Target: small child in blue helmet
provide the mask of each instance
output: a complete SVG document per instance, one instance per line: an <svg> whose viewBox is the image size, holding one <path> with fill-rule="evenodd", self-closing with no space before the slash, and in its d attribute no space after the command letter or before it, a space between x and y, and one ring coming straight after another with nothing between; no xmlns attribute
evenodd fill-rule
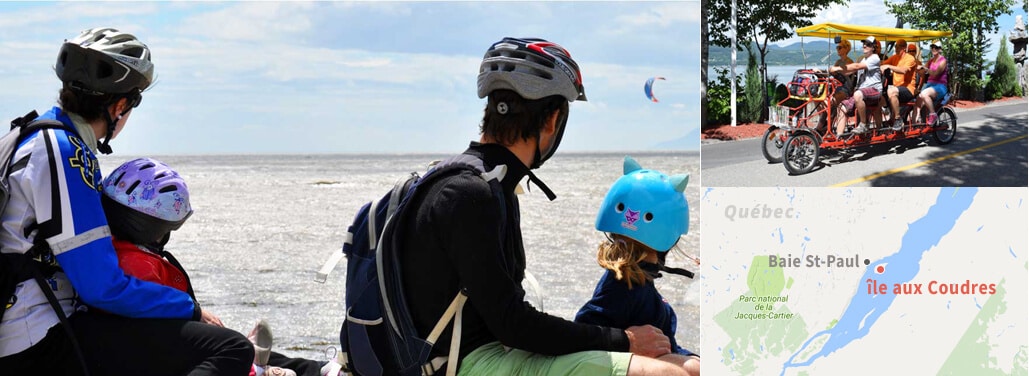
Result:
<svg viewBox="0 0 1029 376"><path fill-rule="evenodd" d="M683 270L663 267L665 256L688 231L689 220L688 205L683 193L688 181L689 175L668 175L654 170L644 169L628 155L623 164L623 175L612 185L602 204L596 220L595 228L606 233L608 239L600 245L597 258L600 265L606 270L597 285L592 298L576 314L575 321L617 328L625 328L637 325L652 325L660 329L670 340L672 352L658 359L681 365L692 375L700 375L699 355L678 346L675 341L676 316L673 310L656 289L654 279L661 276L660 271L673 272L691 277L692 273Z"/></svg>

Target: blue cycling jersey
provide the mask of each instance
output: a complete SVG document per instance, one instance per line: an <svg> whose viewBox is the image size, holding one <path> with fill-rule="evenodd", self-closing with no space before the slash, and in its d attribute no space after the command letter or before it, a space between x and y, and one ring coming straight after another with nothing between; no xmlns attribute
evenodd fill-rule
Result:
<svg viewBox="0 0 1029 376"><path fill-rule="evenodd" d="M195 316L196 307L188 294L169 287L128 277L120 269L100 200L102 176L94 151L77 133L62 129L43 129L27 136L12 156L9 184L11 188L10 199L0 218L0 249L6 253L25 253L37 239L43 239L51 249L62 271L56 273L47 281L67 316L82 308L79 301L115 314L130 317L188 319ZM37 283L29 279L16 286L13 302L0 321L0 357L18 353L39 342L58 321ZM38 118L58 120L81 133L91 131L88 124L77 124L57 106Z"/></svg>

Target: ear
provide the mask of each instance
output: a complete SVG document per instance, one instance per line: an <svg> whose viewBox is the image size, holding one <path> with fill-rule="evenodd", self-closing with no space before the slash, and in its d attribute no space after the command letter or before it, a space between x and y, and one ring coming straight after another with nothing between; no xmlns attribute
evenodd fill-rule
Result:
<svg viewBox="0 0 1029 376"><path fill-rule="evenodd" d="M680 174L678 175L674 175L669 178L669 180L675 188L676 192L683 192L687 185L690 175L688 174Z"/></svg>
<svg viewBox="0 0 1029 376"><path fill-rule="evenodd" d="M642 169L641 165L630 156L626 155L624 159L623 164L623 175L626 175L634 171L640 170Z"/></svg>
<svg viewBox="0 0 1029 376"><path fill-rule="evenodd" d="M542 130L543 133L552 134L556 133L556 129L557 125L556 125L558 118L560 115L560 110L555 110L547 119Z"/></svg>
<svg viewBox="0 0 1029 376"><path fill-rule="evenodd" d="M127 110L128 102L128 98L121 98L110 106L109 105L108 109L110 113L111 119L118 119L120 115L121 115Z"/></svg>

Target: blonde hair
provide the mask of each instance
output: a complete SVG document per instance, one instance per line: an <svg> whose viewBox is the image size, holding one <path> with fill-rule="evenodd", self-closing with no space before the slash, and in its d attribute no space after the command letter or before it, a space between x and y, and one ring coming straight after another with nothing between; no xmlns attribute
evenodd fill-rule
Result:
<svg viewBox="0 0 1029 376"><path fill-rule="evenodd" d="M841 42L836 46L840 46L844 47L845 52L844 55L849 55L852 49L852 45L850 40L843 39L845 40L841 40Z"/></svg>
<svg viewBox="0 0 1029 376"><path fill-rule="evenodd" d="M615 273L616 279L626 282L631 290L633 283L641 285L652 278L640 267L639 263L647 258L650 252L657 252L635 240L619 234L608 234L608 239L599 245L597 257L597 261L600 266Z"/></svg>

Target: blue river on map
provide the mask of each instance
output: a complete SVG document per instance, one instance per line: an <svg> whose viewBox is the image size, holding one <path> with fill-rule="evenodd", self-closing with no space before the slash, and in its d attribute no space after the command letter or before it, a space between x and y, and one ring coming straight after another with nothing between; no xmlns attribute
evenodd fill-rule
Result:
<svg viewBox="0 0 1029 376"><path fill-rule="evenodd" d="M871 261L858 282L859 287L836 325L830 329L816 333L806 340L799 350L793 354L783 366L782 376L788 368L809 366L816 359L827 356L852 342L865 336L877 320L890 306L896 297L892 292L894 284L902 284L910 282L919 272L919 267L923 254L938 244L942 237L951 231L959 217L969 208L977 191L975 188L942 188L934 205L928 210L927 214L910 224L901 241L900 249L895 253L878 260ZM805 353L811 342L824 336L828 336L821 348L801 362L793 362L798 354ZM888 286L887 293L881 295L868 293L868 278ZM886 272L878 275L874 269L879 265L887 265Z"/></svg>

